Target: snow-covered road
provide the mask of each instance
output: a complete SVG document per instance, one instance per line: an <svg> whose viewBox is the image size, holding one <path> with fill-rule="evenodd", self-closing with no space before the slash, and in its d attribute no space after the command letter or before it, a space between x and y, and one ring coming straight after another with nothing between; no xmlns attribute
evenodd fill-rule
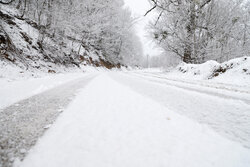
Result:
<svg viewBox="0 0 250 167"><path fill-rule="evenodd" d="M22 88L25 90L19 90L16 92L26 92L23 94L17 95L18 98L25 98L30 95L33 89L42 84L47 87L47 86L60 81L65 83L63 84L56 84L59 86L56 87L43 92L23 100L17 102L12 105L0 110L0 167L10 167L15 157L19 157L21 159L25 156L28 150L36 143L37 139L43 135L44 131L54 122L57 117L72 100L76 95L79 91L79 89L83 88L90 80L96 76L95 74L86 75L82 75L76 74L79 76L77 77L73 74L64 76L64 80L61 78L55 77L52 81L51 77L44 78L40 85L38 82L42 79L32 80L28 80L24 85L18 84L16 88ZM1 99L15 96L12 90L9 94L4 94L4 95L0 93ZM75 77L76 79L72 81L67 81L73 77ZM29 90L27 86L32 86Z"/></svg>
<svg viewBox="0 0 250 167"><path fill-rule="evenodd" d="M195 91L191 89L185 89L151 80L132 74L128 75L121 72L112 72L110 73L102 73L91 81L88 84L78 95L75 99L33 148L23 162L16 162L15 166L26 167L83 167L81 166L90 167L151 167L212 167L248 167L250 163L249 135L250 131L249 117L250 105L241 99L237 101L237 95L232 98L225 98L215 94ZM225 92L224 96L228 96Z"/></svg>
<svg viewBox="0 0 250 167"><path fill-rule="evenodd" d="M189 82L191 81L173 80L166 78L159 78L159 76L150 75L150 76L139 73L140 74L131 72L126 74L120 75L113 74L112 76L121 83L125 84L135 91L156 101L173 111L197 121L200 123L205 124L212 128L221 135L229 139L240 143L245 147L250 148L250 92L250 88L246 87L238 87L231 85L218 84L206 82L192 81L192 83Z"/></svg>

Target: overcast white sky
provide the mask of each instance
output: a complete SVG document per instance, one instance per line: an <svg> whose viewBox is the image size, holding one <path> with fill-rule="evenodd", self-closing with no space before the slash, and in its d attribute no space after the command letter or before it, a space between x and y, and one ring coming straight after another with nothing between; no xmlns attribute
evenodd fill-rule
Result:
<svg viewBox="0 0 250 167"><path fill-rule="evenodd" d="M135 26L136 31L142 42L144 52L145 56L147 54L154 56L152 55L157 55L161 52L159 48L155 47L156 46L152 41L152 40L147 37L146 26L149 21L153 19L154 15L154 13L151 13L145 17L144 16L144 15L150 8L151 7L148 1L149 0L124 0L125 4L126 7L130 8L130 9L134 16L139 17L141 17L140 18Z"/></svg>

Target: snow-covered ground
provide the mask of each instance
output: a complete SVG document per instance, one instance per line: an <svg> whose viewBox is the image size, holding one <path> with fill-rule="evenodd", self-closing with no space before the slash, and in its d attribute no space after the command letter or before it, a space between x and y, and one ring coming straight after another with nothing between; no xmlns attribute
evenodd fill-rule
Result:
<svg viewBox="0 0 250 167"><path fill-rule="evenodd" d="M185 115L197 121L208 125L222 135L232 140L239 142L245 147L250 148L250 96L250 57L242 57L220 64L214 61L209 61L203 64L187 64L183 63L178 66L167 71L163 69L146 69L127 72L127 80L122 77L120 78L123 83L127 83L131 88L156 100L162 104L183 115ZM221 100L226 102L222 103Z"/></svg>
<svg viewBox="0 0 250 167"><path fill-rule="evenodd" d="M165 79L161 79L150 77L150 79L137 74L129 73L129 75L113 75L119 82L127 85L135 91L145 96L147 96L175 112L188 117L200 123L205 124L212 128L217 132L223 136L231 140L236 141L240 143L245 147L250 148L250 107L249 103L250 95L242 93L225 90L218 88L210 88L204 87L197 85L191 85L183 83L182 85L167 81Z"/></svg>
<svg viewBox="0 0 250 167"><path fill-rule="evenodd" d="M102 74L88 84L55 123L38 142L36 146L30 151L26 159L21 163L16 161L16 166L27 167L35 167L44 166L51 167L84 166L93 167L100 166L113 167L121 167L125 166L136 167L141 166L145 167L149 166L192 167L208 166L247 167L250 163L250 150L243 147L238 143L234 142L222 137L207 127L174 112L159 103L137 93L131 89L113 80L106 74Z"/></svg>
<svg viewBox="0 0 250 167"><path fill-rule="evenodd" d="M40 93L63 84L67 82L81 78L87 75L91 72L104 71L106 70L102 68L95 68L88 66L82 68L77 70L75 69L69 69L66 71L62 71L57 74L51 74L37 70L38 71L26 71L16 66L12 66L4 62L0 62L0 109L1 109L19 101L32 96Z"/></svg>
<svg viewBox="0 0 250 167"><path fill-rule="evenodd" d="M219 167L223 166L230 167L248 167L250 163L250 88L248 84L249 80L249 63L248 59L241 59L233 60L233 65L229 62L220 65L212 61L201 65L182 65L168 73L158 69L136 70L116 70L112 72L101 69L97 74L95 69L89 68L84 69L85 73L52 74L36 78L24 75L15 80L5 75L0 80L0 100L4 113L16 110L18 106L12 104L20 100L22 105L21 111L36 118L36 113L29 113L30 102L33 98L22 100L37 93L36 98L43 99L47 94L51 94L57 99L63 95L62 90L67 91L70 97L72 93L77 95L62 114L59 105L60 115L48 130L32 149L24 154L28 153L24 161L15 160L15 167L35 167L44 166L49 167L86 166L91 167L102 166L111 167L116 166L145 167L149 166L190 167ZM48 114L53 110L50 106L58 109L58 105L52 105L49 95L42 105L37 106L36 110L43 111L43 106L48 106L46 110ZM44 132L44 125L48 124L44 118L39 128L40 134ZM224 67L218 70L218 66L225 66L226 71L210 78L217 71L223 71ZM32 123L32 129L36 129L40 119L33 119L37 121ZM13 114L3 120L12 123ZM82 87L80 81L82 77L84 86L79 92L78 88ZM59 88L44 93L40 93L51 88ZM30 123L23 121L24 126ZM234 78L242 80L234 82ZM71 91L71 84L75 85ZM32 145L24 148L28 150ZM68 97L61 97L67 100ZM17 149L17 153L22 151ZM24 133L28 132L26 128Z"/></svg>
<svg viewBox="0 0 250 167"><path fill-rule="evenodd" d="M237 58L220 64L217 62L212 60L202 64L192 64L180 63L177 67L168 69L159 68L145 69L141 70L137 70L138 73L142 73L146 75L149 74L155 74L159 76L168 78L168 79L185 81L194 82L200 82L204 81L207 83L212 83L228 85L234 85L238 87L246 87L250 88L250 57L243 57Z"/></svg>
<svg viewBox="0 0 250 167"><path fill-rule="evenodd" d="M0 167L10 167L16 157L23 159L30 148L36 143L37 139L43 135L44 131L50 127L56 119L64 110L81 89L93 78L97 75L94 73L80 78L55 87L51 89L28 98L20 101L14 104L3 109L0 113Z"/></svg>
<svg viewBox="0 0 250 167"><path fill-rule="evenodd" d="M78 78L80 78L86 75L87 74L79 73L74 73L72 74L62 74L52 75L40 78L33 78L25 79L14 81L7 79L0 79L0 109L8 106L16 102L29 97L47 90L53 88L62 84Z"/></svg>

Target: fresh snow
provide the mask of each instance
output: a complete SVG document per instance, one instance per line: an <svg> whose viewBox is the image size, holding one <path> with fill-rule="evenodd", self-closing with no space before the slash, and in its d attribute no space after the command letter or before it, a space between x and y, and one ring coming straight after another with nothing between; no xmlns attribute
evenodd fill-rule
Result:
<svg viewBox="0 0 250 167"><path fill-rule="evenodd" d="M23 159L27 153L23 153L22 149L29 150L44 133L53 123L56 119L76 96L80 89L82 88L96 76L96 73L94 73L66 83L58 86L45 92L40 93L36 95L20 101L1 110L0 115L0 167L12 167L13 161L16 158Z"/></svg>
<svg viewBox="0 0 250 167"><path fill-rule="evenodd" d="M77 73L57 74L56 74L45 76L38 78L32 78L27 76L24 78L20 78L16 80L9 78L3 77L5 78L0 78L0 109L1 109L31 96L38 94L47 90L58 86L62 84L82 77L86 75L87 74L82 73Z"/></svg>
<svg viewBox="0 0 250 167"><path fill-rule="evenodd" d="M203 85L198 82L189 83L177 80L173 81L168 79L151 76L138 75L138 73L131 72L126 75L113 75L119 82L127 85L134 90L157 101L158 102L175 112L193 119L212 128L221 135L231 140L239 142L245 147L250 148L250 94L237 91L238 88L234 90L227 89L222 85Z"/></svg>
<svg viewBox="0 0 250 167"><path fill-rule="evenodd" d="M239 86L246 87L250 88L250 57L242 57L240 58L236 58L226 62L222 63L221 64L215 61L211 60L206 62L202 64L190 64L182 63L178 65L178 66L174 68L164 69L156 68L137 70L138 73L149 74L155 74L160 75L166 77L170 79L197 82L203 81L211 83L227 84ZM220 67L224 68L228 68L225 73L221 72L220 72L218 76L214 77L213 78L214 71L218 69Z"/></svg>
<svg viewBox="0 0 250 167"><path fill-rule="evenodd" d="M58 70L58 74L48 74L47 70L39 72L35 70L27 72L22 68L15 67L4 62L0 62L0 112L5 110L9 106L13 109L26 107L20 101L48 90L73 81L81 86L80 80L87 76L98 76L79 92L66 110L57 109L61 114L55 123L45 121L39 130L47 132L30 151L28 146L18 150L22 155L28 155L23 161L16 159L14 167L35 167L44 166L48 167L71 166L85 166L89 167L104 166L110 167L115 166L137 167L142 166L197 167L219 167L223 166L230 167L248 167L250 163L250 83L249 73L250 69L250 57L243 57L220 64L214 61L210 61L200 65L182 64L167 72L161 69L152 69L134 70L130 68L115 69L111 72L105 69L83 66L76 73L70 70L64 71ZM209 78L218 67L229 68L215 77ZM48 98L43 105L48 106L50 100ZM31 113L27 109L25 113ZM70 91L69 86L66 91Z"/></svg>
<svg viewBox="0 0 250 167"><path fill-rule="evenodd" d="M147 97L141 93L137 93L128 87L116 82L117 79L116 74L112 75L103 73L93 80L80 92L76 98L38 142L28 155L23 162L16 160L15 167L83 167L95 167L99 166L106 167L158 167L162 166L175 167L223 167L247 167L250 163L250 150L243 147L238 143L232 141L222 137L208 127L186 117Z"/></svg>
<svg viewBox="0 0 250 167"><path fill-rule="evenodd" d="M1 109L19 101L53 88L63 84L70 81L81 78L85 76L89 73L94 73L100 71L108 71L103 68L97 68L90 66L83 66L79 69L71 68L65 69L61 68L57 68L54 66L59 72L55 74L49 74L47 68L45 71L37 70L33 69L28 71L20 67L3 62L0 61L0 109Z"/></svg>

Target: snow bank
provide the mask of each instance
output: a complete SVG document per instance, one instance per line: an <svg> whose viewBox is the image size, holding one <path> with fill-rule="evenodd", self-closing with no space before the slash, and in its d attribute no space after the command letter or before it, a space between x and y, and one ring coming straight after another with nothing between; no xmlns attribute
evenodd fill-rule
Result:
<svg viewBox="0 0 250 167"><path fill-rule="evenodd" d="M243 57L239 58L233 59L227 62L221 63L221 64L217 62L212 60L202 64L190 64L182 63L179 65L173 70L167 74L168 76L175 77L190 79L205 80L212 80L218 82L231 84L244 85L249 86L250 84L250 57Z"/></svg>
<svg viewBox="0 0 250 167"><path fill-rule="evenodd" d="M177 67L177 71L187 75L190 76L197 76L202 79L205 79L210 77L214 70L218 68L221 65L215 61L212 61L212 60L202 64L190 64L182 63L178 66Z"/></svg>
<svg viewBox="0 0 250 167"><path fill-rule="evenodd" d="M223 82L240 85L250 86L250 57L244 57L240 58L237 58L221 64L221 68L223 71L218 73L213 79L216 81Z"/></svg>

